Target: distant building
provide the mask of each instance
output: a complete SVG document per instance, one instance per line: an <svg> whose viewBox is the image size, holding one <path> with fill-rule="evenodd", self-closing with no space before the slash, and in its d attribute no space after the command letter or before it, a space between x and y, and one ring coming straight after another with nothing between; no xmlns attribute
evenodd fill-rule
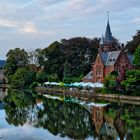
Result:
<svg viewBox="0 0 140 140"><path fill-rule="evenodd" d="M4 75L4 69L3 71L4 66L6 63L6 61L4 60L0 60L0 83L4 83L6 79Z"/></svg>
<svg viewBox="0 0 140 140"><path fill-rule="evenodd" d="M6 63L6 60L0 60L0 69L4 69L3 68Z"/></svg>
<svg viewBox="0 0 140 140"><path fill-rule="evenodd" d="M110 74L110 73L114 71L118 72L118 81L119 81L123 80L125 72L128 69L132 69L133 56L132 55L128 55L124 50L123 47L118 46L114 46L114 43L110 27L109 20L109 18L107 24L106 28L105 35L104 37L103 34L100 42L100 46L98 52L98 54L96 58L94 63L93 64L91 69L92 69L83 79L84 82L103 82L104 78L105 77Z"/></svg>

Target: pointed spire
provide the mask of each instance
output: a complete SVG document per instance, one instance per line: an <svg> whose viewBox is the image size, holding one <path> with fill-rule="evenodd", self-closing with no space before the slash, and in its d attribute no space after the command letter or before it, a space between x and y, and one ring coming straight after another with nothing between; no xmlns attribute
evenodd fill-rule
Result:
<svg viewBox="0 0 140 140"><path fill-rule="evenodd" d="M103 33L100 41L100 45L104 45L104 40Z"/></svg>
<svg viewBox="0 0 140 140"><path fill-rule="evenodd" d="M105 40L104 38L105 42L105 43L109 44L112 43L112 35L109 22L109 10L107 13L108 22L107 23L105 35Z"/></svg>

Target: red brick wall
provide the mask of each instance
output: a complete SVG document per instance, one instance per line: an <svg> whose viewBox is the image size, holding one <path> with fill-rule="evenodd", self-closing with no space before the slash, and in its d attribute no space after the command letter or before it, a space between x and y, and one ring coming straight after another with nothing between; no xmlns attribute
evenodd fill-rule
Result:
<svg viewBox="0 0 140 140"><path fill-rule="evenodd" d="M101 58L99 54L98 54L96 58L95 62L93 66L93 82L103 82L104 74L104 65ZM98 73L97 71L98 68ZM101 73L102 70L102 75Z"/></svg>
<svg viewBox="0 0 140 140"><path fill-rule="evenodd" d="M105 73L104 77L108 75L113 71L114 71L114 66L108 66L106 67L105 68L104 73Z"/></svg>
<svg viewBox="0 0 140 140"><path fill-rule="evenodd" d="M119 70L119 75L117 79L120 81L122 81L124 79L125 73L126 70L131 68L132 67L131 63L130 63L128 58L126 54L123 52L121 52L121 53L117 60L115 64L115 70L117 71L118 68Z"/></svg>

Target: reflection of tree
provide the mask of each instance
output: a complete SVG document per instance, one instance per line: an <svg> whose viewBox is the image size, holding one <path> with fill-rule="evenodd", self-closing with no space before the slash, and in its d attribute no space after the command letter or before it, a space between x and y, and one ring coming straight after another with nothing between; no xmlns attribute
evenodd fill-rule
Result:
<svg viewBox="0 0 140 140"><path fill-rule="evenodd" d="M6 118L8 123L10 124L14 124L15 126L27 124L27 123L33 126L38 127L42 127L49 130L53 135L59 135L63 137L67 136L76 139L83 139L89 136L93 136L95 131L94 131L90 114L85 108L80 106L80 105L62 101L50 99L44 97L40 97L43 102L43 108L37 107L35 104L35 100L30 93L21 91L11 90L8 95L5 99L5 111L7 116Z"/></svg>
<svg viewBox="0 0 140 140"><path fill-rule="evenodd" d="M63 137L67 136L73 139L84 139L88 137L88 136L97 137L97 135L95 131L95 126L97 127L98 125L93 125L92 118L93 117L93 121L97 123L101 122L101 124L105 124L105 122L109 126L113 126L112 128L116 129L119 136L121 140L123 140L125 136L128 140L132 139L137 140L139 140L140 126L140 119L139 106L129 105L120 105L113 103L103 109L98 109L94 107L93 115L91 118L91 115L85 108L80 105L73 103L56 100L43 97L39 97L39 100L36 100L36 98L32 96L32 93L26 92L21 91L11 90L8 95L5 99L4 101L5 107L5 111L7 116L6 118L8 122L8 123L13 124L17 126L20 125L24 125L25 123L37 127L42 127L47 130L54 135L59 135ZM43 107L39 106L38 107L36 103L37 101L38 105L42 105ZM102 126L99 124L100 127L104 126L102 125Z"/></svg>
<svg viewBox="0 0 140 140"><path fill-rule="evenodd" d="M23 125L27 120L27 119L31 119L29 117L29 111L31 110L31 106L33 105L34 100L31 95L31 94L21 91L13 90L9 90L8 96L6 97L4 101L5 103L5 111L7 116L6 118L9 124L13 124L17 126L19 125Z"/></svg>
<svg viewBox="0 0 140 140"><path fill-rule="evenodd" d="M137 137L138 135L140 132L140 120L139 122L140 118L140 114L138 110L139 110L139 106L130 105L124 104L125 105L111 104L113 105L106 110L106 115L109 117L113 118L114 122L113 122L116 129L119 135L120 139L121 140L123 140L125 136L126 136L128 140L134 139L138 140L139 138ZM139 131L139 133L137 132Z"/></svg>
<svg viewBox="0 0 140 140"><path fill-rule="evenodd" d="M44 110L39 112L39 119L41 114L42 116L42 120L37 124L44 127L48 129L49 131L55 135L61 134L59 135L64 136L66 136L65 135L75 139L83 139L91 135L93 135L92 120L91 120L89 112L84 109L84 108L77 104L67 102L57 101L59 100L46 99L45 97L44 105L45 109Z"/></svg>

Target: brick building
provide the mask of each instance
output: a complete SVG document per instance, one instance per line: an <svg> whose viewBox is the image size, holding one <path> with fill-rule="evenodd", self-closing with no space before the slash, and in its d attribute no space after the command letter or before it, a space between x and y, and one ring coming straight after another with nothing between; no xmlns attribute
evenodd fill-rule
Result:
<svg viewBox="0 0 140 140"><path fill-rule="evenodd" d="M110 74L110 73L114 71L118 72L118 78L116 78L120 81L123 80L125 71L128 69L131 69L132 67L133 56L129 55L124 51L123 47L118 46L114 46L113 38L112 35L110 27L109 20L108 20L105 33L105 36L102 36L100 43L100 45L97 56L94 63L93 64L91 69L92 69L83 79L84 82L103 82L104 78L105 77Z"/></svg>

